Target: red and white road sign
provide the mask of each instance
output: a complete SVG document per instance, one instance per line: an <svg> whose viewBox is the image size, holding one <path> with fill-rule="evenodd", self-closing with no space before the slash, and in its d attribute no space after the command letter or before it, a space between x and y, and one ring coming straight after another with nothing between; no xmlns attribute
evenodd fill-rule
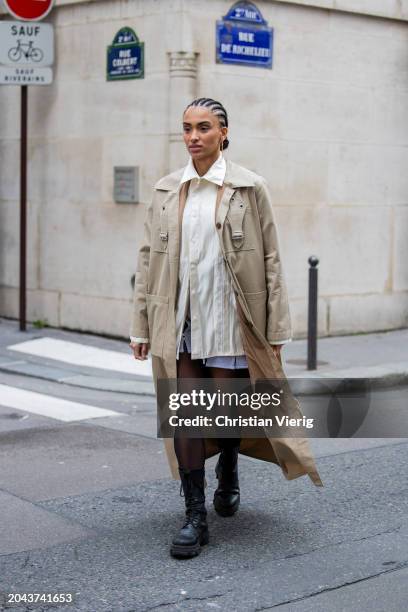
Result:
<svg viewBox="0 0 408 612"><path fill-rule="evenodd" d="M38 21L44 18L51 10L54 4L55 0L4 0L6 8L15 18L28 21Z"/></svg>

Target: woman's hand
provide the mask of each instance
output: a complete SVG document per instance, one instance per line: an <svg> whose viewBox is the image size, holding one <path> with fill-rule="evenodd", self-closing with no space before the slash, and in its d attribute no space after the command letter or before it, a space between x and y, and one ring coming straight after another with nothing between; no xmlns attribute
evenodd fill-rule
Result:
<svg viewBox="0 0 408 612"><path fill-rule="evenodd" d="M148 355L149 349L149 343L142 343L130 342L129 346L132 348L134 354L134 358L138 360L146 360Z"/></svg>

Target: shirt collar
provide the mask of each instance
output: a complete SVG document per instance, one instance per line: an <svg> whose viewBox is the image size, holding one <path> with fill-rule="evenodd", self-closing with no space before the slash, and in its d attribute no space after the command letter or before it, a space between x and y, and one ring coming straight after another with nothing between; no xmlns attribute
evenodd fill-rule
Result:
<svg viewBox="0 0 408 612"><path fill-rule="evenodd" d="M202 177L197 172L190 155L188 163L186 166L181 180L181 184L189 180L194 178L199 179L205 179L210 182L214 183L222 187L224 181L226 170L226 163L224 158L222 152L220 152L219 157Z"/></svg>

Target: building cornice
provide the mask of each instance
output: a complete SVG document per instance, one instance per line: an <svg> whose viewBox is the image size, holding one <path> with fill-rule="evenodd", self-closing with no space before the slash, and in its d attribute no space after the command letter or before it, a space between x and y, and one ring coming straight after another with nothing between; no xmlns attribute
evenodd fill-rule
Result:
<svg viewBox="0 0 408 612"><path fill-rule="evenodd" d="M325 9L345 13L370 16L396 20L408 21L408 0L263 0L263 2L271 3L276 3L306 7ZM100 2L105 0L56 0L56 4L54 10L59 7L70 5ZM6 15L7 12L3 4L0 4L0 16ZM110 0L113 1L121 1L119 0Z"/></svg>

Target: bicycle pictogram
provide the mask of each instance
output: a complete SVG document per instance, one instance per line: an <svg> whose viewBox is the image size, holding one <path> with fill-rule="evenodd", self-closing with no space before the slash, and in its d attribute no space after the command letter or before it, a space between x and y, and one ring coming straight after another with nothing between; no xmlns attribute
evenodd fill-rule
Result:
<svg viewBox="0 0 408 612"><path fill-rule="evenodd" d="M17 40L17 46L9 49L8 56L10 60L16 62L20 61L23 56L28 60L29 59L35 62L40 62L43 58L43 52L40 48L33 47L34 41L30 41L27 43L22 43L21 40Z"/></svg>

